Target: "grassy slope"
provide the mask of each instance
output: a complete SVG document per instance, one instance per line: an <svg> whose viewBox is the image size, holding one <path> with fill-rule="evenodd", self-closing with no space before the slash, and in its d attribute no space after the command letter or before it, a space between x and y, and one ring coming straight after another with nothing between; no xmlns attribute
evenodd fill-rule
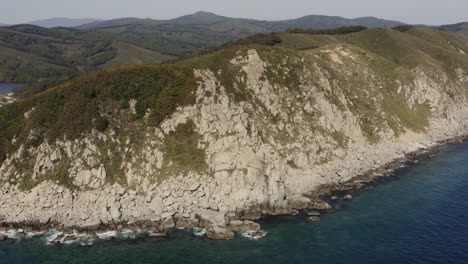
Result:
<svg viewBox="0 0 468 264"><path fill-rule="evenodd" d="M464 23L459 23L457 24L440 26L439 28L442 30L454 33L454 34L463 39L468 40L468 22L462 22Z"/></svg>
<svg viewBox="0 0 468 264"><path fill-rule="evenodd" d="M101 68L107 64L113 66L127 64L150 63L159 63L172 57L154 50L147 49L131 44L133 42L140 43L144 46L145 41L140 41L117 34L61 28L55 29L47 29L34 26L15 26L13 27L0 28L0 81L7 82L29 82L44 78L55 78L87 72L91 70ZM167 41L166 45L172 46L175 41Z"/></svg>
<svg viewBox="0 0 468 264"><path fill-rule="evenodd" d="M117 56L112 59L99 67L102 68L106 68L120 65L131 64L151 64L157 62L170 60L175 58L175 57L163 54L140 47L132 44L122 42L113 43L113 45L117 50Z"/></svg>
<svg viewBox="0 0 468 264"><path fill-rule="evenodd" d="M298 49L306 49L310 47L316 48L336 43L347 43L378 55L398 65L411 69L421 65L431 67L441 68L447 71L449 75L454 73L454 68L460 67L465 68L467 67L465 59L459 56L461 50L468 54L468 46L466 42L462 41L450 34L437 30L426 28L413 27L408 32L402 32L394 30L376 29L371 29L357 33L334 36L320 36L304 34L295 34L283 33L279 36L284 40L280 45L284 47Z"/></svg>

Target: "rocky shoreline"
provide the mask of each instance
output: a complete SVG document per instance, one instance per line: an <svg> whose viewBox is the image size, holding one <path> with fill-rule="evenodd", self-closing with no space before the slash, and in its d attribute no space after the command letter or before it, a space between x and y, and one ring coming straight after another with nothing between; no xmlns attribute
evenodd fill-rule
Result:
<svg viewBox="0 0 468 264"><path fill-rule="evenodd" d="M399 168L411 166L419 164L422 159L427 158L434 158L438 156L437 148L445 145L456 144L462 144L468 140L468 135L461 136L458 136L450 139L438 141L434 145L411 152L402 157L384 165L377 169L369 171L361 175L355 177L346 183L338 185L334 184L320 186L319 197L325 201L334 201L339 199L338 196L345 200L352 200L352 196L347 198L347 192L355 190L362 190L369 189L365 187L371 187L375 184L379 184L383 180L388 180L395 176L394 171Z"/></svg>
<svg viewBox="0 0 468 264"><path fill-rule="evenodd" d="M395 83L387 84L388 75L373 71L363 53L345 45L336 50L320 51L319 56L299 57L279 54L275 51L247 49L226 62L243 85L237 89L249 100L238 99L219 75L218 69L198 68L193 72L198 82L194 102L177 108L157 125L150 125L146 116L137 120L137 99L129 100L127 109L112 104L101 113L113 122L105 129L92 129L75 139L59 137L52 141L37 139L42 132L31 130L27 137L30 141L40 140L34 145L23 144L16 138L8 139L15 150L7 154L0 167L0 224L2 230L23 229L27 232L55 229L70 233L93 233L110 230L149 230L158 234L174 228L203 228L208 237L214 239L233 239L235 232L251 230L258 233L261 228L255 221L266 215L287 215L299 210L332 210L329 200L338 199L335 194L361 188L397 166L405 159L414 160L418 153L448 141L442 141L468 132L468 105L465 97L451 96L465 90L468 81L465 69L456 69L457 79L448 79L445 71L436 72L419 67L394 78ZM288 76L290 71L296 71L299 76L294 90L286 80L280 82L274 75ZM27 123L37 109L28 107L19 117ZM337 68L337 57L350 62ZM333 77L335 69L337 74L345 73L339 81Z"/></svg>
<svg viewBox="0 0 468 264"><path fill-rule="evenodd" d="M344 208L338 200L352 200L351 191L364 191L370 189L375 185L393 178L396 169L417 164L423 159L437 157L437 148L449 144L462 144L468 139L467 135L439 141L432 146L408 153L403 158L397 159L378 168L357 176L344 183L323 185L311 194L305 196L314 202L303 206L299 204L286 210L269 212L259 207L250 209L251 214L245 214L238 220L231 220L225 227L214 225L212 221L221 221L214 219L200 219L198 227L192 223L186 223L180 222L171 226L164 227L160 222L145 221L109 226L101 224L90 228L76 227L65 227L61 224L56 222L41 223L37 221L7 223L9 222L0 222L0 241L15 238L37 238L49 235L47 244L54 245L68 244L78 241L83 246L91 246L96 239L109 240L114 240L119 237L136 239L137 238L164 238L168 237L167 231L174 228L183 229L193 229L194 236L205 236L211 239L221 240L234 239L236 232L245 238L258 239L266 235L259 224L250 220L258 220L269 215L294 215L302 211L305 216L305 221L312 223L319 222L321 214L331 210L339 210ZM332 203L337 204L332 207Z"/></svg>

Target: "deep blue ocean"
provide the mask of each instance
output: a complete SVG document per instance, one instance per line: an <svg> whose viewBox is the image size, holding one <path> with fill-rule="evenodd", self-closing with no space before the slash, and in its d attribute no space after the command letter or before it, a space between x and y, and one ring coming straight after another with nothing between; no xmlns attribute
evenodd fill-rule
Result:
<svg viewBox="0 0 468 264"><path fill-rule="evenodd" d="M428 263L468 263L468 144L444 146L440 148L439 156L432 159L426 159L414 166L397 170L395 179L380 183L370 190L352 193L354 200L347 202L343 201L344 209L323 214L320 223L306 223L304 215L277 217L269 217L263 220L262 226L268 233L266 237L258 240L251 240L241 237L231 241L214 241L194 236L191 231L171 231L168 239L143 239L119 241L101 241L88 248L77 245L71 245L58 247L46 246L44 240L34 239L0 242L0 263L113 263L227 263L376 263L381 264Z"/></svg>
<svg viewBox="0 0 468 264"><path fill-rule="evenodd" d="M0 83L0 94L7 94L11 92L14 88L19 87L26 85L26 83Z"/></svg>

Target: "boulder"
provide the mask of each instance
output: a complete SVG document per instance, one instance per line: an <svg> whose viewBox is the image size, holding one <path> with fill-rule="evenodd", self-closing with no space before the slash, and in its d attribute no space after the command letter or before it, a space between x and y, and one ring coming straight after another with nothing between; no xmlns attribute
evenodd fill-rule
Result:
<svg viewBox="0 0 468 264"><path fill-rule="evenodd" d="M307 215L310 216L319 216L322 214L320 212L316 211L311 211L307 212Z"/></svg>
<svg viewBox="0 0 468 264"><path fill-rule="evenodd" d="M161 227L162 230L170 229L175 227L175 225L176 225L174 220L173 217L169 217L165 219L162 224Z"/></svg>
<svg viewBox="0 0 468 264"><path fill-rule="evenodd" d="M207 237L211 239L218 240L230 240L234 238L234 232L230 230L221 227L215 226L214 227L210 227L206 232Z"/></svg>
<svg viewBox="0 0 468 264"><path fill-rule="evenodd" d="M336 195L330 197L332 198L329 198L333 201L335 201L339 199L338 196L334 196Z"/></svg>
<svg viewBox="0 0 468 264"><path fill-rule="evenodd" d="M323 210L327 210L333 208L327 202L321 201L316 201L312 203L311 204L308 208L308 209Z"/></svg>
<svg viewBox="0 0 468 264"><path fill-rule="evenodd" d="M148 234L148 237L153 238L158 238L167 237L167 233L163 232L152 232Z"/></svg>
<svg viewBox="0 0 468 264"><path fill-rule="evenodd" d="M201 210L197 212L196 213L196 218L198 218L200 227L218 226L222 226L222 227L226 226L225 213L225 212L212 211L208 210Z"/></svg>
<svg viewBox="0 0 468 264"><path fill-rule="evenodd" d="M0 234L0 241L4 241L8 239L8 237L2 234Z"/></svg>
<svg viewBox="0 0 468 264"><path fill-rule="evenodd" d="M65 242L69 241L73 241L77 240L77 237L73 235L69 235L67 236L62 240Z"/></svg>
<svg viewBox="0 0 468 264"><path fill-rule="evenodd" d="M310 205L311 201L309 198L302 196L292 196L289 202L290 203L290 207L299 209L306 208Z"/></svg>
<svg viewBox="0 0 468 264"><path fill-rule="evenodd" d="M247 230L257 231L257 232L261 230L261 228L259 224L252 221L247 220L241 221L243 220L234 220L229 222L228 229L229 229L236 232L241 231L249 231Z"/></svg>
<svg viewBox="0 0 468 264"><path fill-rule="evenodd" d="M343 198L346 200L351 200L354 198L352 196L348 194L349 195L345 195Z"/></svg>

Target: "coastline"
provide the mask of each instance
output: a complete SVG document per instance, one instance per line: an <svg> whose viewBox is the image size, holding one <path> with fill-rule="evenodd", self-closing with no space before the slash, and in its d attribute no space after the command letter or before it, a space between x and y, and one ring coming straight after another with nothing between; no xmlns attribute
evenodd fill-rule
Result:
<svg viewBox="0 0 468 264"><path fill-rule="evenodd" d="M164 238L168 236L166 232L171 229L192 229L194 236L207 236L211 239L233 239L235 231L245 238L258 239L265 235L258 224L250 220L260 220L267 216L292 215L297 214L300 210L304 213L311 211L325 212L335 209L343 209L338 202L338 207L331 207L332 196L337 196L341 201L348 192L357 191L365 191L385 180L393 179L393 172L399 168L417 165L421 159L437 157L437 148L447 145L456 144L462 144L468 139L468 135L463 135L444 140L435 141L433 145L407 153L404 157L396 159L377 168L356 176L343 183L332 183L319 186L314 192L304 196L314 202L315 206L296 206L280 211L267 211L260 206L246 211L261 211L261 214L254 214L247 217L241 217L237 226L232 225L229 234L220 232L210 234L206 231L209 226L196 226L191 223L180 222L174 227L163 229L160 222L145 221L122 224L112 227L101 225L90 228L76 227L63 227L62 223L54 222L42 223L38 221L24 222L0 222L0 240L43 237L48 235L48 245L55 245L68 244L78 241L84 246L91 246L96 239L110 240L130 238L134 239L146 237L157 238Z"/></svg>

